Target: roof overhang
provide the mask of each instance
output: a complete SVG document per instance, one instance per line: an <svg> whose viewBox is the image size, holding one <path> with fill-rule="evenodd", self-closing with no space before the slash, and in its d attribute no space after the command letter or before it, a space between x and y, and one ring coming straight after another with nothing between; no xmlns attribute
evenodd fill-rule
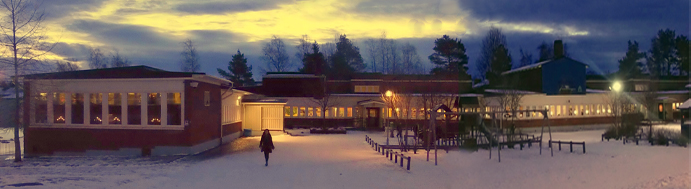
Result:
<svg viewBox="0 0 691 189"><path fill-rule="evenodd" d="M678 109L691 109L691 99L689 99L687 100L678 107Z"/></svg>

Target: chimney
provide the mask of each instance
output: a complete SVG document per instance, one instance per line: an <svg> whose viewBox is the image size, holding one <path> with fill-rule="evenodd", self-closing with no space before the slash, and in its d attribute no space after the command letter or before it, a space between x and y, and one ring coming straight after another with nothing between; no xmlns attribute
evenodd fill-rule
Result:
<svg viewBox="0 0 691 189"><path fill-rule="evenodd" d="M563 45L562 40L555 40L554 43L553 47L554 51L554 59L556 59L560 58L564 56L564 49Z"/></svg>

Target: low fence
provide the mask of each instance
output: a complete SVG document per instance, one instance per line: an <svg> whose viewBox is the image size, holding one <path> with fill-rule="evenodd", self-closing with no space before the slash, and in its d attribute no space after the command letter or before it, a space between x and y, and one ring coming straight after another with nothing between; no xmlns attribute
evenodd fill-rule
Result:
<svg viewBox="0 0 691 189"><path fill-rule="evenodd" d="M585 142L579 142L567 141L569 142L563 141L551 141L550 139L549 143L549 147L552 148L552 144L555 143L557 143L559 147L558 148L560 152L562 149L562 144L569 144L570 148L570 152L573 152L573 145L581 145L582 147L583 153L587 153L586 152Z"/></svg>
<svg viewBox="0 0 691 189"><path fill-rule="evenodd" d="M410 170L410 166L411 158L410 156L407 156L402 153L396 152L394 150L390 149L386 149L377 143L373 141L370 137L366 135L365 137L365 141L379 153L380 153L389 159L394 161L394 163L399 164L401 168L402 166L403 168L403 161L407 159L407 165L406 170ZM399 163L399 156L400 158L400 165Z"/></svg>

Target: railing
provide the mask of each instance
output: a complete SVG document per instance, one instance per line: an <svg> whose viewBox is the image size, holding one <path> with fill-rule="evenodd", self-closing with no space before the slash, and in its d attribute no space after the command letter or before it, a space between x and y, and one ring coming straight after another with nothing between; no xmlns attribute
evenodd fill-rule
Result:
<svg viewBox="0 0 691 189"><path fill-rule="evenodd" d="M403 167L403 161L407 159L407 165L406 170L410 170L410 166L411 158L410 156L407 156L402 153L396 152L394 150L390 149L385 149L377 143L373 141L370 137L366 135L365 137L365 141L373 148L379 153L380 153L391 160L395 161L393 162L399 164L399 156L400 158L400 167Z"/></svg>
<svg viewBox="0 0 691 189"><path fill-rule="evenodd" d="M559 147L560 152L562 148L561 145L564 144L569 144L570 148L570 152L573 152L573 146L574 144L578 145L582 145L582 147L583 153L587 153L586 152L585 142L579 142L567 141L569 142L563 141L551 141L550 139L549 143L549 147L552 147L552 143L556 143L560 146Z"/></svg>

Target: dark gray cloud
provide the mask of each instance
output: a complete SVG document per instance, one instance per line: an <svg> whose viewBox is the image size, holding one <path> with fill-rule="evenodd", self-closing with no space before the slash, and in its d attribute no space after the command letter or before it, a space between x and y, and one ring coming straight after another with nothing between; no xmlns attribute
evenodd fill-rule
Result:
<svg viewBox="0 0 691 189"><path fill-rule="evenodd" d="M49 0L45 1L44 0L41 8L44 8L47 15L47 20L57 20L71 15L78 11L89 11L97 8L101 6L106 0Z"/></svg>
<svg viewBox="0 0 691 189"><path fill-rule="evenodd" d="M85 59L87 54L90 47L82 44L70 44L62 42L57 42L59 43L56 43L51 52L66 58L73 59L83 60Z"/></svg>
<svg viewBox="0 0 691 189"><path fill-rule="evenodd" d="M116 24L92 20L78 20L65 27L69 30L82 33L89 34L92 41L96 41L118 48L131 48L140 49L154 47L165 49L177 45L176 39L163 33L157 32L150 27L134 25ZM119 49L123 51L127 49Z"/></svg>
<svg viewBox="0 0 691 189"><path fill-rule="evenodd" d="M284 3L293 2L289 0L263 0L261 1L251 1L229 2L220 2L198 3L189 3L178 5L175 9L182 12L193 14L221 14L250 11L267 10L278 8L278 5Z"/></svg>

